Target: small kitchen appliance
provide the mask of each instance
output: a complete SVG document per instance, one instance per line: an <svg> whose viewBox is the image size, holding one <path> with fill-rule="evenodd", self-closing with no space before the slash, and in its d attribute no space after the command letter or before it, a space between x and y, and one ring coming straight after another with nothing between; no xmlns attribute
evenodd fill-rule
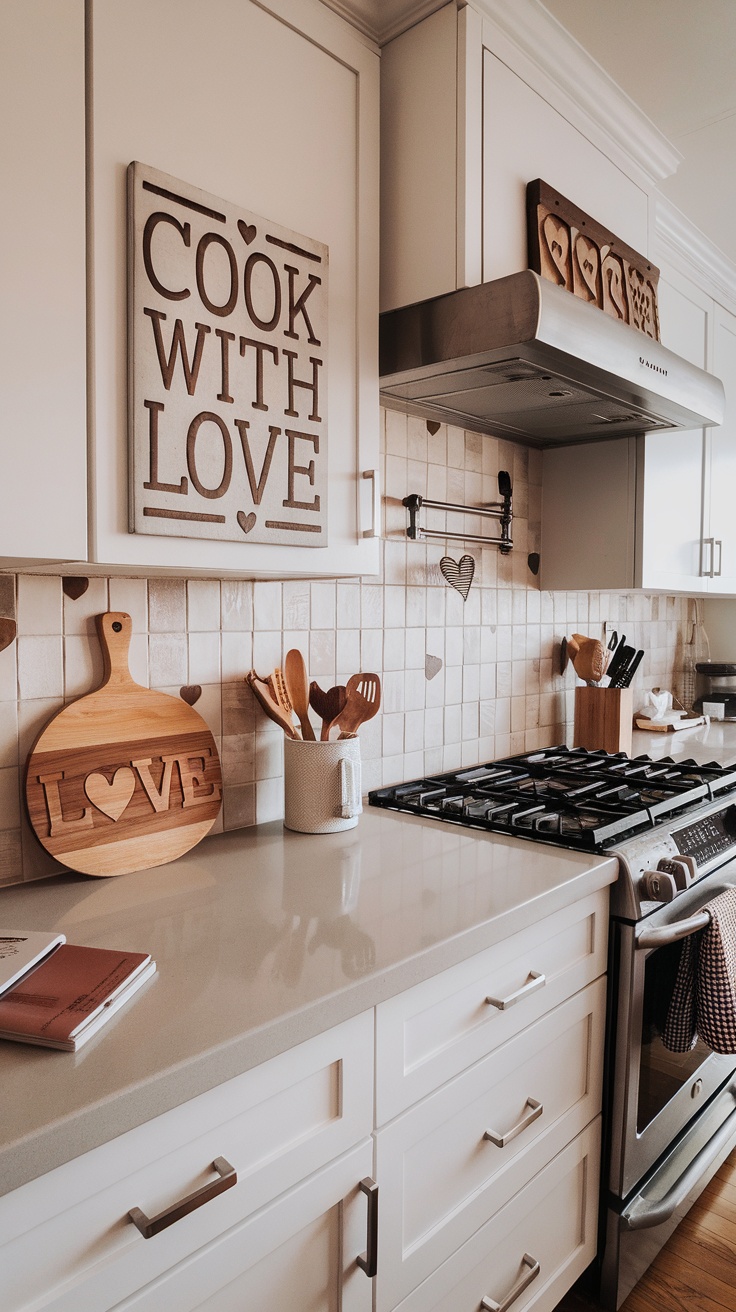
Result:
<svg viewBox="0 0 736 1312"><path fill-rule="evenodd" d="M681 942L707 925L706 903L736 883L736 767L626 755L559 746L371 791L370 804L518 838L610 855L619 860L619 878L612 887L604 1145L598 1257L594 1272L599 1300L609 1310L619 1306L736 1143L736 1055L715 1054L699 1040L689 1052L671 1052L663 1043L664 1020L673 994Z"/></svg>
<svg viewBox="0 0 736 1312"><path fill-rule="evenodd" d="M696 698L693 704L693 710L699 713L708 713L706 708L709 704L723 707L723 720L736 720L736 663L728 663L707 661L696 663Z"/></svg>

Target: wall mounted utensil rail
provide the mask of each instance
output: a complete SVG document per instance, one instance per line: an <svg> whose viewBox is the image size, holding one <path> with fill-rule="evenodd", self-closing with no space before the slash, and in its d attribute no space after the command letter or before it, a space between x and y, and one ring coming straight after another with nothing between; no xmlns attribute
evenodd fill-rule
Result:
<svg viewBox="0 0 736 1312"><path fill-rule="evenodd" d="M476 542L486 546L497 545L503 554L507 554L514 548L511 535L512 513L512 488L509 472L500 470L498 477L500 501L474 507L428 499L418 494L411 494L404 498L402 503L409 511L409 523L406 536L412 540L427 538L449 539ZM428 529L419 524L418 520L421 507L495 519L500 522L500 536L490 537L470 533Z"/></svg>

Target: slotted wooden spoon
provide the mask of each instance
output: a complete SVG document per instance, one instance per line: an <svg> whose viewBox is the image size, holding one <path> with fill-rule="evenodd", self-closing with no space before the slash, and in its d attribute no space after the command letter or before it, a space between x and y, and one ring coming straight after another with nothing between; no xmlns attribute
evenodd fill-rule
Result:
<svg viewBox="0 0 736 1312"><path fill-rule="evenodd" d="M328 741L330 729L337 719L344 708L347 696L346 687L341 685L335 686L326 692L313 680L310 685L310 704L322 720L322 727L320 737L320 741Z"/></svg>
<svg viewBox="0 0 736 1312"><path fill-rule="evenodd" d="M375 716L380 706L381 686L379 677L372 673L362 673L351 676L346 687L347 696L345 706L337 718L336 722L340 730L340 736L344 737L356 734L360 725Z"/></svg>
<svg viewBox="0 0 736 1312"><path fill-rule="evenodd" d="M254 695L261 705L268 717L278 724L289 737L297 738L298 734L290 718L284 712L275 699L267 683L258 677L254 669L244 676Z"/></svg>

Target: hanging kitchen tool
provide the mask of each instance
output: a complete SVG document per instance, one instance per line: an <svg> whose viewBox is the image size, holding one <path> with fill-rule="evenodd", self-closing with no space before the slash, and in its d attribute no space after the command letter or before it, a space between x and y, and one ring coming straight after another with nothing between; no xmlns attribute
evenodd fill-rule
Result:
<svg viewBox="0 0 736 1312"><path fill-rule="evenodd" d="M691 613L692 617L690 635L685 645L682 676L682 683L680 700L687 711L692 711L696 696L696 665L710 660L709 640L703 624L701 602L698 598L690 602L693 609Z"/></svg>
<svg viewBox="0 0 736 1312"><path fill-rule="evenodd" d="M131 617L124 613L106 613L95 617L105 665L100 688L70 703L51 720L38 738L28 761L25 785L29 819L40 842L52 856L68 868L97 876L116 875L160 865L190 850L211 828L220 810L222 780L215 740L201 716L183 700L142 687L133 680L128 669L128 651L132 629Z"/></svg>

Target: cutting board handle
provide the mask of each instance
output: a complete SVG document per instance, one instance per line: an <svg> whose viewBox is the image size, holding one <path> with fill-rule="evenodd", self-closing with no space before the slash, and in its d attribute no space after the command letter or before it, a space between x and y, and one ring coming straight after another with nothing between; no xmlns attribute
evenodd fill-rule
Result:
<svg viewBox="0 0 736 1312"><path fill-rule="evenodd" d="M129 671L128 656L132 630L132 621L129 614L122 612L108 612L95 617L104 661L104 677L101 687L133 682Z"/></svg>

